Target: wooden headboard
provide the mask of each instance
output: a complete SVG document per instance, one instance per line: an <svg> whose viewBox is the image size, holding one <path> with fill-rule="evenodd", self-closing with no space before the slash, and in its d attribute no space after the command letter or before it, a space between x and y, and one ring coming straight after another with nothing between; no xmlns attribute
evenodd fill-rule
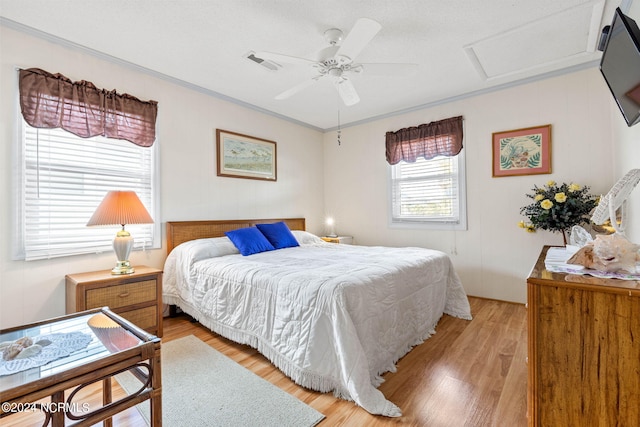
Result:
<svg viewBox="0 0 640 427"><path fill-rule="evenodd" d="M187 241L204 238L222 237L226 231L229 231L252 226L263 223L272 223L281 221L285 222L291 230L305 230L305 218L288 218L286 219L259 219L237 220L221 220L199 221L172 221L166 223L167 239L167 255L173 250L173 248L182 243Z"/></svg>

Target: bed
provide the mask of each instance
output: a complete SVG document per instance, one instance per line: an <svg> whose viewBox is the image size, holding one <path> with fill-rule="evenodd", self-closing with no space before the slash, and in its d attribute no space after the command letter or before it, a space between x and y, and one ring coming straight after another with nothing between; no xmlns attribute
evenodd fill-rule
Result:
<svg viewBox="0 0 640 427"><path fill-rule="evenodd" d="M175 305L213 331L234 341L254 347L295 382L305 387L322 392L332 391L337 397L353 401L372 414L400 417L402 411L376 388L382 383L382 374L396 369L395 364L400 358L435 332L435 326L443 314L471 320L468 299L447 255L438 251L421 248L366 247L329 243L306 231L304 218L282 219L167 222L168 255L164 266L163 295L165 303ZM284 223L299 245L242 256L224 232L272 223Z"/></svg>

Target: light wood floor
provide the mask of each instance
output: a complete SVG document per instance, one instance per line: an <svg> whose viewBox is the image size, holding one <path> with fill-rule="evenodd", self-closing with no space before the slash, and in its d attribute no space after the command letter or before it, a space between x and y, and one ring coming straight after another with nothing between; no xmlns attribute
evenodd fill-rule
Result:
<svg viewBox="0 0 640 427"><path fill-rule="evenodd" d="M380 389L387 398L402 408L404 416L397 418L389 418L371 415L353 403L337 399L330 394L323 394L305 389L295 384L253 349L222 338L184 316L165 319L163 343L192 334L245 367L311 406L326 416L319 426L382 426L393 425L439 427L466 426L472 427L493 426L526 427L526 308L522 305L475 298L470 298L474 320L466 321L445 315L438 324L435 335L414 349L398 362L396 373L387 373ZM145 426L144 422L134 408L114 418L114 426ZM3 426L37 424L37 419L14 415L0 421ZM98 389L89 392L86 399L96 405L102 400ZM116 387L114 399L124 393Z"/></svg>

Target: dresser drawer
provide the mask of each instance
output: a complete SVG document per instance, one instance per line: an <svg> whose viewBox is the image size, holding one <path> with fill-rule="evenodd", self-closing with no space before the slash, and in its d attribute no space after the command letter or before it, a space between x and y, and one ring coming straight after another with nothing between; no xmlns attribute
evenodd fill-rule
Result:
<svg viewBox="0 0 640 427"><path fill-rule="evenodd" d="M66 313L70 313L108 306L115 312L142 329L161 337L163 332L162 323L162 270L145 266L135 266L135 272L127 275L113 275L111 270L105 270L72 274L65 275L66 289Z"/></svg>
<svg viewBox="0 0 640 427"><path fill-rule="evenodd" d="M151 306L140 309L122 312L118 314L132 323L142 329L149 330L157 330L157 306Z"/></svg>
<svg viewBox="0 0 640 427"><path fill-rule="evenodd" d="M138 282L92 289L86 290L86 309L96 308L106 306L115 309L136 304L148 302L155 302L157 298L156 292L157 288L156 280L147 280Z"/></svg>

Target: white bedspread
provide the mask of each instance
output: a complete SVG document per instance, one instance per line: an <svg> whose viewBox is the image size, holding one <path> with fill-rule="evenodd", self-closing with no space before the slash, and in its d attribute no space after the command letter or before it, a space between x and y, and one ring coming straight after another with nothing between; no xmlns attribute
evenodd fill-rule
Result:
<svg viewBox="0 0 640 427"><path fill-rule="evenodd" d="M372 414L400 417L401 411L378 390L382 373L395 370L395 363L413 347L430 336L443 313L466 319L472 319L467 297L447 255L442 252L420 248L366 247L327 243L308 233L294 232L301 247L283 249L242 257L227 238L194 240L178 246L167 258L164 270L164 303L177 305L204 325L227 338L256 348L299 385L323 392L332 391L341 398L352 400Z"/></svg>

